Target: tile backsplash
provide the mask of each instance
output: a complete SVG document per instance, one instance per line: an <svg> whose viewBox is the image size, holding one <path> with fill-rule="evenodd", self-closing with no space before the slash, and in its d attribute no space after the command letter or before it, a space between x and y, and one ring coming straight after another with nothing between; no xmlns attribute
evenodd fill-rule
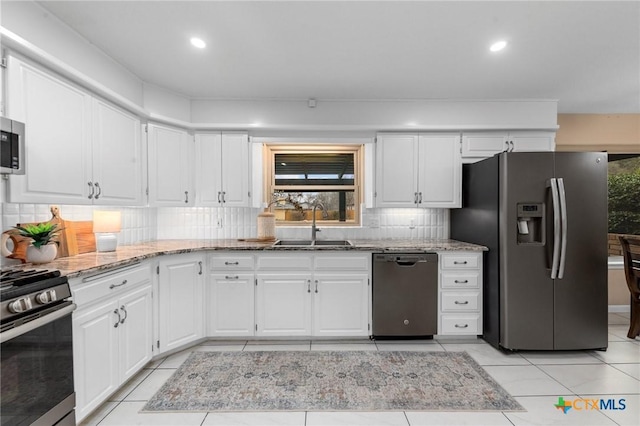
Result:
<svg viewBox="0 0 640 426"><path fill-rule="evenodd" d="M97 210L120 210L122 214L122 230L119 235L119 244L125 245L160 239L222 239L251 238L257 235L256 216L262 210L251 208L180 207L151 208L147 207L116 207L60 205L61 216L65 219L79 221L92 220L92 211ZM448 209L389 208L363 209L361 227L322 227L318 238L331 239L414 239L449 238L449 213ZM0 227L3 232L18 223L46 221L51 218L50 206L46 204L28 204L2 203ZM279 238L310 238L310 225L296 227L278 227L275 235Z"/></svg>

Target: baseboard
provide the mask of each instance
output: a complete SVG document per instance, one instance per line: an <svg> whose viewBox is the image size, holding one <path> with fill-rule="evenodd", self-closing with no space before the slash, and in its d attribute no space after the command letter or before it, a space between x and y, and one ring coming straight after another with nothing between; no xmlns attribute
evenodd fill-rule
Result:
<svg viewBox="0 0 640 426"><path fill-rule="evenodd" d="M628 305L608 305L608 312L612 313L621 312L630 312L630 306Z"/></svg>

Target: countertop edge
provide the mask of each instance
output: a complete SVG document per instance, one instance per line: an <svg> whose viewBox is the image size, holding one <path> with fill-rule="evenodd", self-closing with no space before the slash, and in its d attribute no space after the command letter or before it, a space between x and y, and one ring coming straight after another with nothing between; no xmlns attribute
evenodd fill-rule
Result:
<svg viewBox="0 0 640 426"><path fill-rule="evenodd" d="M488 250L485 246L447 239L442 240L352 240L354 246L273 246L273 243L247 242L236 240L160 240L127 246L121 246L114 252L92 252L64 258L60 258L46 264L39 265L23 264L24 267L40 267L60 270L62 274L71 279L98 274L110 269L121 268L160 256L203 252L228 251L251 251L274 252L288 251L305 252L346 251L385 252L444 252L467 251L483 252Z"/></svg>

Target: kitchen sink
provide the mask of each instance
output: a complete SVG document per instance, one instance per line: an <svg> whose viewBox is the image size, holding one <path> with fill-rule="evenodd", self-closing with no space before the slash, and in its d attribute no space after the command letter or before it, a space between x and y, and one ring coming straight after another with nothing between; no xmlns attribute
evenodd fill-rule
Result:
<svg viewBox="0 0 640 426"><path fill-rule="evenodd" d="M319 246L351 246L353 245L350 241L346 240L316 240L314 245Z"/></svg>
<svg viewBox="0 0 640 426"><path fill-rule="evenodd" d="M349 241L347 240L316 240L315 242L311 240L279 240L274 243L274 246L350 246L354 245Z"/></svg>
<svg viewBox="0 0 640 426"><path fill-rule="evenodd" d="M313 242L314 241L308 240L279 240L274 243L274 246L311 246Z"/></svg>

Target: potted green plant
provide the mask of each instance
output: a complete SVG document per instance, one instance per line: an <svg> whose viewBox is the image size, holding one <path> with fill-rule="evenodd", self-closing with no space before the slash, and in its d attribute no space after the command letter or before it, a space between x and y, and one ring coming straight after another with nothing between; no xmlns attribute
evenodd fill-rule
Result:
<svg viewBox="0 0 640 426"><path fill-rule="evenodd" d="M48 222L36 224L27 224L15 227L15 233L21 236L32 240L31 246L27 247L26 256L28 262L33 263L46 263L52 261L57 256L58 240L58 233L62 230L57 228L57 224Z"/></svg>

